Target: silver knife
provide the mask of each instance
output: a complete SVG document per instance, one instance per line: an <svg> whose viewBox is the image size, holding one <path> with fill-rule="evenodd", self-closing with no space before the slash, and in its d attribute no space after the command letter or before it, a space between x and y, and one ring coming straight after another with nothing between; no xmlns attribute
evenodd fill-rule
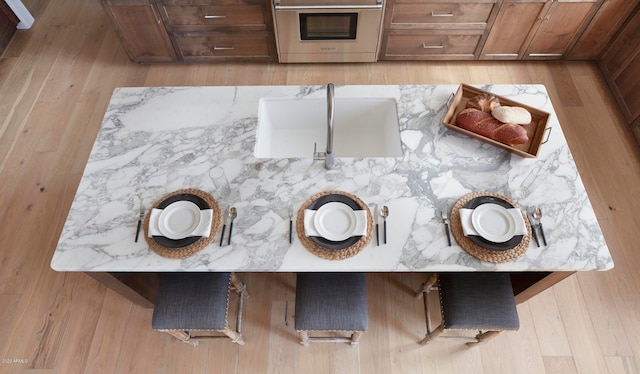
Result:
<svg viewBox="0 0 640 374"><path fill-rule="evenodd" d="M228 221L228 216L226 213L223 218L223 223L219 246L223 246L224 238L226 227L226 225Z"/></svg>

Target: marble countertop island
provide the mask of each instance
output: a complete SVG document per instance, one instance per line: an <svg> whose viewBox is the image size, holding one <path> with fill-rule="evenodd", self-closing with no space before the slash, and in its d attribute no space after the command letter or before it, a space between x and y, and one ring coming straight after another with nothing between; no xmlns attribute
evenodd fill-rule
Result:
<svg viewBox="0 0 640 374"><path fill-rule="evenodd" d="M542 145L537 158L523 158L445 128L441 123L450 95L458 89L457 85L397 85L389 86L336 86L335 98L360 97L396 98L404 156L397 158L339 158L334 170L325 170L323 162L306 159L256 159L254 153L259 98L325 98L325 86L170 87L144 88L119 88L114 91L50 265L57 271L115 272L212 271L427 271L563 271L608 270L614 265L544 85L496 85L480 87L551 113L549 141ZM438 211L471 191L491 191L509 196L521 207L540 206L545 213L542 219L549 246L538 248L532 240L526 254L512 262L494 265L472 257L455 243L449 247ZM297 208L313 194L327 190L340 190L355 194L371 207L384 203L390 210L387 244L376 246L375 240L354 257L338 261L321 259L304 248L296 236L290 245L288 206ZM211 193L224 208L232 204L238 209L231 245L219 246L217 240L191 257L182 260L160 257L142 240L134 243L140 199L146 208L167 194L183 188L197 188ZM207 173L214 166L223 166L233 192L220 200ZM382 167L386 174L373 182L371 170Z"/></svg>

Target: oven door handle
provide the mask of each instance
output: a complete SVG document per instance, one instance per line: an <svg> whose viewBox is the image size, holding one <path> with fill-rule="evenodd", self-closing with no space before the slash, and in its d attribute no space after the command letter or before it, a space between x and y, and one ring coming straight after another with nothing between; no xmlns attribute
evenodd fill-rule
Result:
<svg viewBox="0 0 640 374"><path fill-rule="evenodd" d="M383 0L377 0L375 5L289 5L280 5L281 0L274 0L274 10L319 10L342 9L352 9L356 10L361 9L382 9L383 4Z"/></svg>
<svg viewBox="0 0 640 374"><path fill-rule="evenodd" d="M285 6L275 5L275 10L329 10L334 9L338 10L347 9L351 10L351 9L355 10L364 9L382 9L382 5L328 5L324 6L322 5L302 6Z"/></svg>

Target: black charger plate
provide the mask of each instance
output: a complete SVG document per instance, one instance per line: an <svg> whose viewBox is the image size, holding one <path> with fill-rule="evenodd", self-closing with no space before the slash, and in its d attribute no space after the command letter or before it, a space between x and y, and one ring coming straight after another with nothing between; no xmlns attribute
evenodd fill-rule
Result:
<svg viewBox="0 0 640 374"><path fill-rule="evenodd" d="M324 205L331 202L339 202L347 205L355 211L358 210L363 210L356 201L344 195L338 194L330 194L321 197L312 202L307 209L313 210L317 210ZM310 236L309 238L315 243L327 249L335 250L339 250L347 248L355 244L363 237L361 236L354 236L342 241L331 241L320 236Z"/></svg>
<svg viewBox="0 0 640 374"><path fill-rule="evenodd" d="M524 237L523 235L518 235L514 236L509 240L505 242L499 243L492 242L480 236L472 235L466 236L478 246L491 250L498 251L504 251L512 249L521 243ZM500 198L492 196L479 196L469 201L464 207L467 209L474 209L482 204L491 203L499 205L507 209L515 208L514 206L508 202Z"/></svg>
<svg viewBox="0 0 640 374"><path fill-rule="evenodd" d="M198 196L191 194L178 194L167 198L158 204L157 209L164 209L171 204L180 201L188 201L197 205L200 210L212 209L207 202ZM167 248L182 248L191 245L201 238L201 236L191 236L176 240L168 238L164 236L153 236L152 238L160 245Z"/></svg>

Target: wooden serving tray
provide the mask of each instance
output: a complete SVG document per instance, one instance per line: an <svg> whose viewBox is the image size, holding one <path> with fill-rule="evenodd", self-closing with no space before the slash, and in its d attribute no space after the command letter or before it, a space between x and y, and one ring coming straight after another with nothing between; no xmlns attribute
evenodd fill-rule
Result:
<svg viewBox="0 0 640 374"><path fill-rule="evenodd" d="M448 110L443 118L442 123L448 128L454 131L467 135L471 137L524 157L536 158L541 145L545 143L548 139L551 129L546 127L550 114L546 112L492 93L466 84L461 84L451 100ZM508 106L517 106L525 108L531 113L532 121L529 125L523 126L527 131L529 140L527 143L513 146L494 140L459 127L455 123L456 115L465 108L469 99L484 93L494 94L499 100L501 105ZM545 139L545 131L547 134Z"/></svg>

